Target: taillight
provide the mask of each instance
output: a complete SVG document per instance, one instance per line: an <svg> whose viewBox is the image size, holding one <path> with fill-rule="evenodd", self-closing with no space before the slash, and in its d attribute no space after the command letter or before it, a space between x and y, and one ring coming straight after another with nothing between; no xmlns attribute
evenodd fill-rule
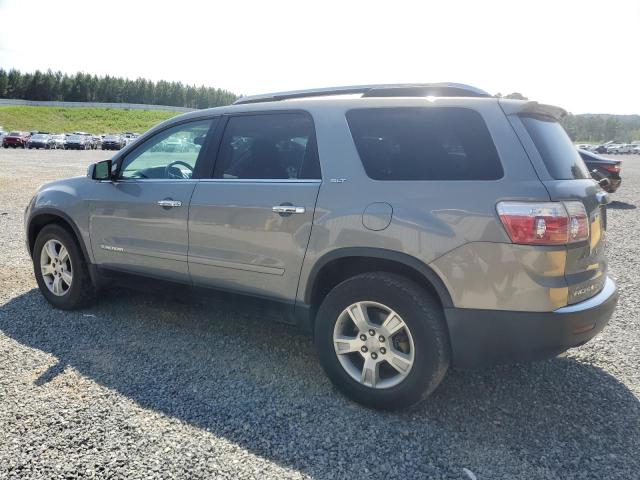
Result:
<svg viewBox="0 0 640 480"><path fill-rule="evenodd" d="M616 164L615 165L611 164L613 165L608 165L604 166L604 169L612 173L620 174L621 169L620 165Z"/></svg>
<svg viewBox="0 0 640 480"><path fill-rule="evenodd" d="M589 226L588 219L584 205L578 201L562 202L498 202L497 211L502 222L513 243L533 245L559 245L587 240L589 236Z"/></svg>

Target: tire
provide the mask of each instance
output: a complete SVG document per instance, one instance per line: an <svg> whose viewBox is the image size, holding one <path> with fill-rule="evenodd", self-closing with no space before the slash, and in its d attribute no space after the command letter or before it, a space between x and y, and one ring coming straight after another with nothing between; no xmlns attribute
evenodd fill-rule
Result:
<svg viewBox="0 0 640 480"><path fill-rule="evenodd" d="M450 347L444 315L439 302L417 284L401 275L383 272L375 272L358 275L344 281L330 291L319 308L315 326L315 341L321 365L330 379L339 390L349 398L368 407L389 410L395 410L409 407L422 401L433 392L443 379L450 365ZM365 332L357 327L346 309L360 305L368 312L369 326L376 327ZM365 362L377 362L379 374L375 374L377 387L365 383L373 377L357 373L366 369L356 367ZM412 357L413 364L406 369L404 374L387 359L397 360L401 347L405 348L404 358ZM334 334L344 328L350 328L349 332L338 335L348 337L350 353L337 354L336 349L347 344L338 341L334 347ZM383 324L386 316L391 328L398 317L405 326L387 338L381 334L388 334Z"/></svg>
<svg viewBox="0 0 640 480"><path fill-rule="evenodd" d="M95 290L91 281L83 254L75 238L64 228L56 224L51 224L44 227L39 234L34 244L33 255L34 274L41 292L47 301L56 308L67 310L74 310L88 305L95 300ZM46 263L51 257L42 259L45 254L42 249L50 241L57 242L67 250L71 268L66 269L72 273L72 279L69 285L61 283L62 294L57 295L46 285L56 276L48 275L46 280L41 267L42 261ZM64 285L68 286L65 291Z"/></svg>

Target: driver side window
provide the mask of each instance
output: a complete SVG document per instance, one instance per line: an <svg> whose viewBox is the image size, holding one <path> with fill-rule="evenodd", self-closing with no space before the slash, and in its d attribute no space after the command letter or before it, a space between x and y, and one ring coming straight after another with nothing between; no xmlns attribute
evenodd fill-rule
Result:
<svg viewBox="0 0 640 480"><path fill-rule="evenodd" d="M217 119L207 119L178 125L163 131L152 137L125 156L120 168L119 177L123 179L188 179L192 178L201 149L204 144L213 124Z"/></svg>

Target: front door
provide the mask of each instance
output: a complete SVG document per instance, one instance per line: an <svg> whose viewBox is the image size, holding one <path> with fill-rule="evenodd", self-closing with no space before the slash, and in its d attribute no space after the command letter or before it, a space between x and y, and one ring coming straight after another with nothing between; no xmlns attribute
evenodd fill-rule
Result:
<svg viewBox="0 0 640 480"><path fill-rule="evenodd" d="M315 206L321 180L313 122L309 114L298 112L233 116L229 118L221 142L213 179L199 181L194 191L189 214L189 269L194 284L244 292L294 302L301 268L311 231Z"/></svg>
<svg viewBox="0 0 640 480"><path fill-rule="evenodd" d="M99 266L171 280L189 282L187 261L188 241L188 217L189 203L197 181L193 174L199 163L205 161L201 149L216 119L207 119L179 124L158 133L124 156L117 164L117 180L98 182L92 192L89 223L92 249L95 261Z"/></svg>

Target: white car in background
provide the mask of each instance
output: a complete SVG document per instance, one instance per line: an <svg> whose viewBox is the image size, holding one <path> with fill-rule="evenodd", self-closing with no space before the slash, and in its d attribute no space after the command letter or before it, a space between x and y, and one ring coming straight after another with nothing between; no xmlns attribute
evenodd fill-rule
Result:
<svg viewBox="0 0 640 480"><path fill-rule="evenodd" d="M606 148L606 153L611 154L615 154L619 153L618 150L621 145L622 144L612 143L605 146Z"/></svg>
<svg viewBox="0 0 640 480"><path fill-rule="evenodd" d="M65 141L65 134L52 134L51 137L54 143L53 142L52 148L57 149L64 149Z"/></svg>
<svg viewBox="0 0 640 480"><path fill-rule="evenodd" d="M0 130L0 145L1 145L4 138L7 134L9 132L3 131L1 128Z"/></svg>
<svg viewBox="0 0 640 480"><path fill-rule="evenodd" d="M630 144L609 144L611 145L607 145L607 153L612 154L625 154L632 153L633 149L634 149L634 145Z"/></svg>
<svg viewBox="0 0 640 480"><path fill-rule="evenodd" d="M634 146L631 144L621 144L618 149L618 152L616 153L623 154L627 154L632 153Z"/></svg>

